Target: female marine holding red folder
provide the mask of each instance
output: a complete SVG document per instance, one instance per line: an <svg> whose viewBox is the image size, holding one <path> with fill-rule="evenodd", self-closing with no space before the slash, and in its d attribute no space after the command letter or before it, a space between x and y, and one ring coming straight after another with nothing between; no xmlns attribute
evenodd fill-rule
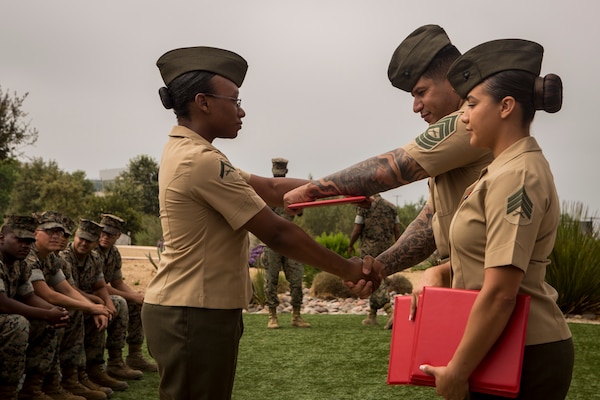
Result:
<svg viewBox="0 0 600 400"><path fill-rule="evenodd" d="M468 107L463 119L471 136L470 145L492 149L494 161L482 171L480 178L466 190L463 200L450 226L451 262L428 271L437 273L438 282L450 282L453 288L480 290L459 346L447 366L420 366L423 371L435 376L437 392L446 399L464 400L469 392L468 380L470 375L486 355L503 331L514 309L517 293L531 295L531 301L519 399L564 399L570 386L574 357L571 335L564 317L556 303L557 291L544 281L549 255L553 248L560 216L560 204L549 165L535 139L530 136L530 126L536 111L558 112L562 104L562 82L554 73L539 78L544 48L536 43L515 38L488 42L475 47L456 60L448 74L448 79L458 94L467 99ZM491 399L500 397L470 392L470 399Z"/></svg>

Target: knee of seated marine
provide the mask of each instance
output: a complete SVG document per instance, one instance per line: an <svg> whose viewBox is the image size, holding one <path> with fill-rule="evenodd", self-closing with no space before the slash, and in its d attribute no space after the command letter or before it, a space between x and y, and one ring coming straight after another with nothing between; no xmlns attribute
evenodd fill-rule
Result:
<svg viewBox="0 0 600 400"><path fill-rule="evenodd" d="M2 326L2 337L10 337L10 341L14 343L16 341L27 343L29 335L30 328L30 324L28 320L24 316L16 314L10 314L5 316L6 318Z"/></svg>

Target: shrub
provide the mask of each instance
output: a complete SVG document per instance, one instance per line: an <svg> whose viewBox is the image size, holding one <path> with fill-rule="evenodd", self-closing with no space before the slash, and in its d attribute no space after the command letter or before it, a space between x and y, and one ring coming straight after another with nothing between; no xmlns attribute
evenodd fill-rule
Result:
<svg viewBox="0 0 600 400"><path fill-rule="evenodd" d="M412 293L413 287L411 282L406 277L399 273L396 273L385 278L387 287L390 292L394 292L399 295L408 294Z"/></svg>
<svg viewBox="0 0 600 400"><path fill-rule="evenodd" d="M259 244L252 248L251 248L248 262L250 266L258 266L260 262L260 258L265 248L265 245L261 244Z"/></svg>
<svg viewBox="0 0 600 400"><path fill-rule="evenodd" d="M311 289L311 296L323 299L329 299L353 297L348 288L344 284L341 278L333 274L324 271L318 273L315 275Z"/></svg>
<svg viewBox="0 0 600 400"><path fill-rule="evenodd" d="M264 288L264 276L265 272L263 267L254 267L250 269L250 274L252 285L253 290L251 299L250 304L254 304L264 306L266 299Z"/></svg>
<svg viewBox="0 0 600 400"><path fill-rule="evenodd" d="M161 259L161 255L164 250L164 244L163 242L159 242L156 249L158 260L160 264ZM156 270L158 270L158 265L154 260L150 253L147 253L146 256L147 258L155 269Z"/></svg>
<svg viewBox="0 0 600 400"><path fill-rule="evenodd" d="M342 279L335 275L327 272L320 272L315 276L311 290L311 296L327 300L339 298L344 298L355 297L343 283ZM412 293L412 284L406 277L399 273L388 276L386 280L387 287L389 292L394 292L397 294L403 294Z"/></svg>
<svg viewBox="0 0 600 400"><path fill-rule="evenodd" d="M330 234L324 233L314 239L317 242L330 250L335 252L344 258L348 258L347 248L350 240L348 236L340 232L336 234ZM304 273L303 282L306 287L311 288L313 284L313 281L316 275L322 271L310 265L304 265Z"/></svg>
<svg viewBox="0 0 600 400"><path fill-rule="evenodd" d="M317 242L330 250L336 253L345 258L349 257L347 250L350 241L349 236L343 233L339 232L335 234L324 233L315 238Z"/></svg>
<svg viewBox="0 0 600 400"><path fill-rule="evenodd" d="M264 306L266 300L265 289L265 268L263 259L266 255L265 250L266 246L262 244L258 244L250 250L249 262L253 293L251 301L251 304L254 304ZM284 271L279 271L278 285L277 289L278 293L286 293L289 289L289 283L285 277Z"/></svg>
<svg viewBox="0 0 600 400"><path fill-rule="evenodd" d="M588 215L588 210L579 203L562 205L568 212L563 212L557 232L556 243L550 256L551 264L547 267L546 280L559 292L558 305L565 314L581 314L587 312L600 312L600 244L597 233L591 226L590 222L597 218Z"/></svg>
<svg viewBox="0 0 600 400"><path fill-rule="evenodd" d="M162 239L162 229L159 218L160 217L146 214L141 215L141 228L133 234L135 240L133 244L143 246L153 246L158 244Z"/></svg>

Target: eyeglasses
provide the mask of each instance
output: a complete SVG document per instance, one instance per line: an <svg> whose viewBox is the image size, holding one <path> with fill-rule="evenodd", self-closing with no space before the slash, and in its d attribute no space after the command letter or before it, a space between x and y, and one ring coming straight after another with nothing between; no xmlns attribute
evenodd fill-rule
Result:
<svg viewBox="0 0 600 400"><path fill-rule="evenodd" d="M206 93L203 94L206 96L230 100L235 102L237 108L240 108L241 106L242 99L238 98L231 97L214 94Z"/></svg>
<svg viewBox="0 0 600 400"><path fill-rule="evenodd" d="M64 231L60 228L52 228L48 229L39 229L41 230L47 235L51 237L54 236L60 236L64 235Z"/></svg>

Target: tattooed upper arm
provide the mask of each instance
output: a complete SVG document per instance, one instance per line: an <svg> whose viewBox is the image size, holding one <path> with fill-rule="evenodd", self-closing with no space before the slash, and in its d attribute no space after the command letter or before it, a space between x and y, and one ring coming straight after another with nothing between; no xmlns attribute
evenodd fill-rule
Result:
<svg viewBox="0 0 600 400"><path fill-rule="evenodd" d="M428 173L421 167L417 161L401 147L391 151L368 159L316 181L313 190L315 197L323 197L343 194L348 195L371 195L382 192L408 184L428 177Z"/></svg>

